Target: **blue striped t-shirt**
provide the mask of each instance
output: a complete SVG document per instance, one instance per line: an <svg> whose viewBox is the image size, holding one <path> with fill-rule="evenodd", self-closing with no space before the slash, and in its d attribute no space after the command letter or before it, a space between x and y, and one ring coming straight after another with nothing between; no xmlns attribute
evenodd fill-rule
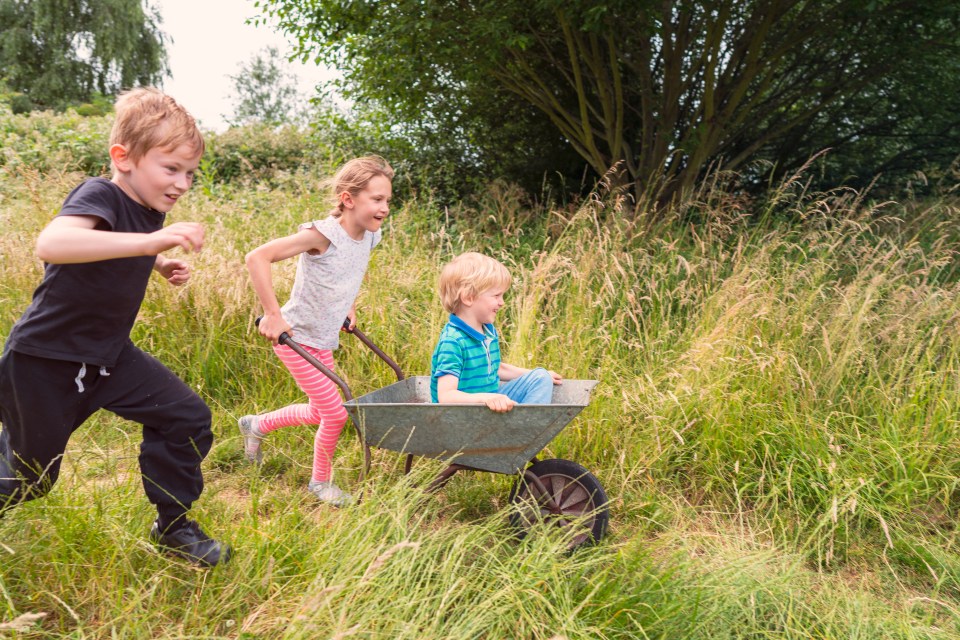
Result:
<svg viewBox="0 0 960 640"><path fill-rule="evenodd" d="M458 390L469 393L496 393L499 388L499 369L501 361L497 331L491 323L483 325L484 330L482 334L452 313L448 322L443 329L432 357L431 370L431 398L434 403L438 402L437 387L438 379L446 375L452 375L458 378Z"/></svg>

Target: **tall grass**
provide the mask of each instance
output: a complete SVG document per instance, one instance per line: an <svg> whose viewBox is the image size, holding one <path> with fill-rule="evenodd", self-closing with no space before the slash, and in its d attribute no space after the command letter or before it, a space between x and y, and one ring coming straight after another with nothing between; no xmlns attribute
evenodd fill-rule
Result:
<svg viewBox="0 0 960 640"><path fill-rule="evenodd" d="M483 250L507 262L516 278L501 323L506 361L600 380L591 405L543 453L578 461L596 474L612 499L611 535L598 546L567 555L561 534L545 530L518 542L507 527L509 477L479 474L457 477L437 496L419 490L442 465L421 460L407 478L396 455L377 451L362 503L340 511L317 505L303 489L309 477L312 428L289 428L269 436L263 468L244 466L235 418L298 400L297 389L252 328L257 309L241 260L245 251L323 213L322 199L303 178L293 177L280 189L210 185L181 200L170 218L205 222L208 245L194 257L192 283L179 289L152 282L133 338L193 384L214 410L216 443L204 466L208 489L194 511L207 529L236 546L235 562L207 573L156 553L145 539L153 514L141 491L136 459L138 428L107 414L98 414L71 440L60 483L47 498L20 506L0 521L0 621L24 637L433 638L946 638L960 633L960 559L956 539L958 451L958 300L953 203L938 202L924 208L867 202L857 193L807 194L799 177L773 189L765 203L746 203L718 182L705 185L665 221L640 232L615 195L600 193L575 210L540 210L498 185L475 211L439 210L429 200L406 202L393 211L358 303L360 326L411 375L427 372L434 339L445 321L434 288L441 265L460 250ZM0 175L0 333L6 335L42 274L31 243L79 176L38 174L21 165ZM388 384L393 374L347 335L336 362L357 395ZM362 461L358 445L345 433L335 461L338 480L352 487ZM282 297L292 281L293 261L274 266Z"/></svg>

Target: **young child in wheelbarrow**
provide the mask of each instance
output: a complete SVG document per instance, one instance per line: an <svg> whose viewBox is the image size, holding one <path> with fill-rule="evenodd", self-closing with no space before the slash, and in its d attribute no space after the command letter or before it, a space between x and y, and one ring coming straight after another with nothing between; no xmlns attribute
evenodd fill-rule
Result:
<svg viewBox="0 0 960 640"><path fill-rule="evenodd" d="M497 313L504 305L504 295L512 281L509 271L497 260L476 252L468 252L458 256L445 266L440 276L439 291L444 309L450 313L449 321L443 329L433 354L431 366L431 400L436 403L471 403L484 404L495 412L508 412L517 404L550 404L554 385L562 384L562 377L557 373L541 368L528 369L501 362L498 333L493 324Z"/></svg>

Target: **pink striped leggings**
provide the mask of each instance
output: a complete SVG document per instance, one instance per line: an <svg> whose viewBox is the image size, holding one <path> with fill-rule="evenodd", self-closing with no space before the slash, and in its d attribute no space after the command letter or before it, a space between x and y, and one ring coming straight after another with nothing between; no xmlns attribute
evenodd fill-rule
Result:
<svg viewBox="0 0 960 640"><path fill-rule="evenodd" d="M338 438L347 420L347 414L342 405L339 390L331 380L287 346L274 345L274 351L292 375L299 387L308 397L309 404L294 404L259 416L259 430L265 434L280 428L294 425L319 424L315 437L312 479L320 482L332 480L332 459ZM331 370L335 367L332 351L318 349L304 345L305 349Z"/></svg>

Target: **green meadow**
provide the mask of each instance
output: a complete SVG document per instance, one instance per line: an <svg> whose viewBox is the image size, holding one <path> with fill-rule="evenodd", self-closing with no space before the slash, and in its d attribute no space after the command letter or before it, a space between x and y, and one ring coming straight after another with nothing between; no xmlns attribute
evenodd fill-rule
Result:
<svg viewBox="0 0 960 640"><path fill-rule="evenodd" d="M955 200L885 202L851 190L811 193L802 173L772 187L763 199L740 196L731 176L716 176L651 224L619 194L600 189L576 205L535 204L512 188L494 183L477 201L455 205L412 194L396 200L358 302L359 326L411 375L428 373L433 341L446 320L435 291L440 267L459 251L481 250L506 262L515 277L500 322L506 362L550 367L567 377L599 379L591 403L541 455L577 461L598 476L610 498L610 532L598 545L566 554L564 533L545 527L518 541L509 526L511 476L460 473L437 495L420 490L444 465L419 459L408 477L398 454L374 450L372 473L358 486L363 454L350 427L341 438L334 465L337 480L366 499L340 511L320 504L307 493L314 428L292 427L268 436L263 467L245 465L236 418L299 400L299 391L252 325L259 310L242 261L247 250L327 211L317 180L331 168L320 163L305 170L218 182L211 167L167 219L204 222L208 239L186 287L152 281L132 339L187 380L212 407L216 440L204 466L206 489L193 513L207 531L233 545L236 559L213 572L195 569L154 549L146 537L155 513L143 494L137 463L139 427L102 412L90 418L69 444L60 481L48 497L17 507L0 520L0 636L23 638L520 638L541 640L673 638L954 638L960 636L960 547L957 540L960 464L960 297ZM71 159L98 145L76 128L74 149L8 144L0 182L0 338L25 308L42 272L33 241L81 176ZM337 366L357 396L391 383L394 374L351 336L343 335ZM292 284L295 260L275 265L274 277L282 298Z"/></svg>

